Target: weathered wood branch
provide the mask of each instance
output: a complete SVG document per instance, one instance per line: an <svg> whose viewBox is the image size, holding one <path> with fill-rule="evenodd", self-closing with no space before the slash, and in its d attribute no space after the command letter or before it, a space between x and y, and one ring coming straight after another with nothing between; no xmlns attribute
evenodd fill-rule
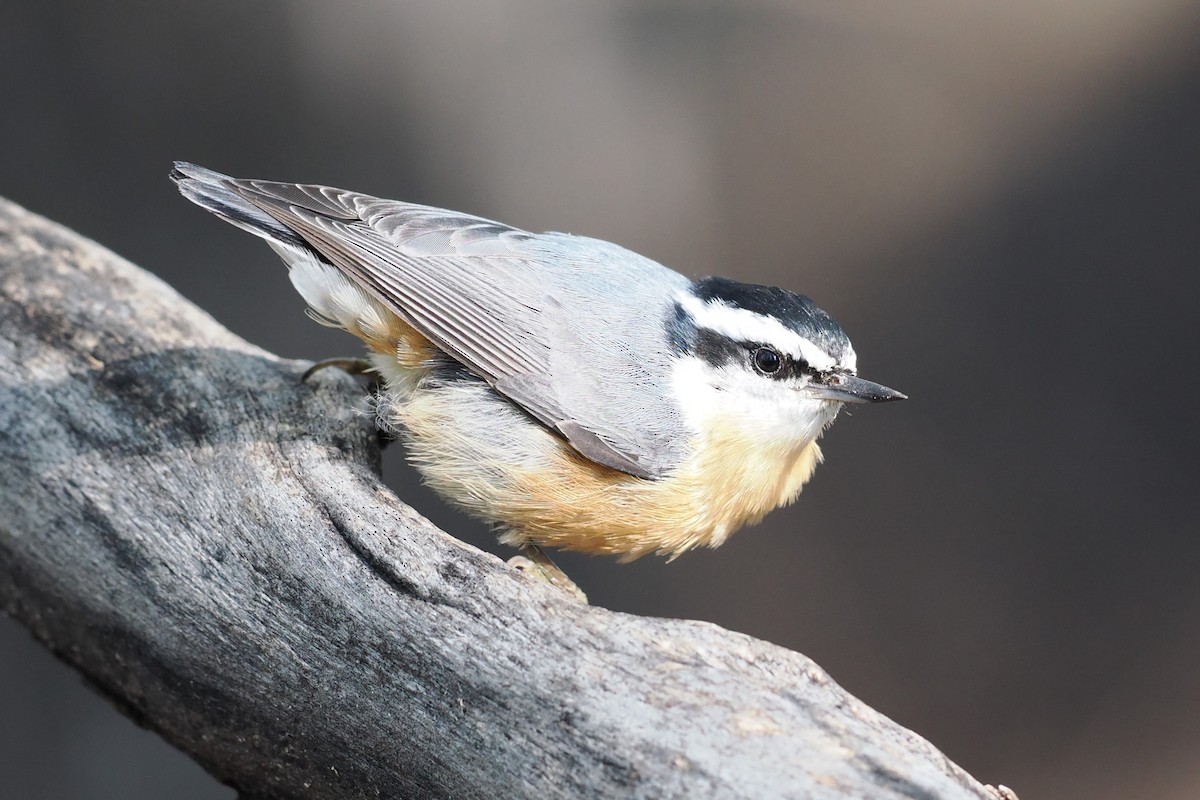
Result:
<svg viewBox="0 0 1200 800"><path fill-rule="evenodd" d="M377 443L368 418L355 412L362 389L333 369L303 384L303 364L279 359L238 339L153 277L85 239L0 200L0 605L136 720L190 754L220 781L260 798L662 798L988 798L983 788L929 744L849 696L812 662L800 655L705 623L631 617L579 604L434 528L391 494L379 480Z"/></svg>

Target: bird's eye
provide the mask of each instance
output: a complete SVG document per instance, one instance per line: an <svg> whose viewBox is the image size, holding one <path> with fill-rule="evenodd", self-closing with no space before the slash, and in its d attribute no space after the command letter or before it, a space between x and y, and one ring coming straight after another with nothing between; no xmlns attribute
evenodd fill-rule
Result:
<svg viewBox="0 0 1200 800"><path fill-rule="evenodd" d="M757 370L765 374L773 374L778 372L782 366L782 359L779 353L773 349L768 347L760 347L755 350L753 354L753 361Z"/></svg>

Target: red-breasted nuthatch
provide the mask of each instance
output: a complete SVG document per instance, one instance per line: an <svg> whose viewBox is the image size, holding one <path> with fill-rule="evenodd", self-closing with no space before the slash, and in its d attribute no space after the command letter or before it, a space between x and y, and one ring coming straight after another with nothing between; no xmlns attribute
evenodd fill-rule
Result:
<svg viewBox="0 0 1200 800"><path fill-rule="evenodd" d="M562 233L535 234L478 217L326 187L233 178L181 161L171 174L184 196L227 221L264 239L288 265L292 282L318 322L349 331L365 341L382 384L378 406L381 425L403 438L409 458L432 488L448 502L500 527L505 542L636 558L649 553L675 556L695 546L718 546L735 530L794 500L822 457L816 440L845 403L877 403L905 398L898 392L856 376L856 354L841 327L808 298L785 290L710 277L696 281L611 243Z"/></svg>

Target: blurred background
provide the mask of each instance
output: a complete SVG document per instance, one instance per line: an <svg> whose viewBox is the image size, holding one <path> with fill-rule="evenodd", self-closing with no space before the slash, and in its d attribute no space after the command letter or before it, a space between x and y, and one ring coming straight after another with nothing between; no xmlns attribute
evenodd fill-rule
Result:
<svg viewBox="0 0 1200 800"><path fill-rule="evenodd" d="M270 250L179 198L166 178L172 159L186 159L241 176L323 183L480 214L531 229L571 231L616 241L689 274L719 274L801 290L831 312L853 337L863 375L908 392L910 402L846 413L825 439L827 461L797 503L715 550L623 566L609 560L564 557L560 562L598 605L639 614L705 619L807 653L856 696L930 740L974 775L1034 798L1193 800L1200 795L1200 548L1196 344L1200 272L1200 5L1193 0L1011 0L1007 3L636 0L569 4L538 0L93 2L5 0L0 18L0 194L80 231L159 275L244 338L288 357L318 358L356 353L356 340L311 324ZM233 794L167 745L119 715L11 620L0 618L0 784L11 798L233 798ZM450 532L507 557L489 535L421 490L394 447L384 467L394 489Z"/></svg>

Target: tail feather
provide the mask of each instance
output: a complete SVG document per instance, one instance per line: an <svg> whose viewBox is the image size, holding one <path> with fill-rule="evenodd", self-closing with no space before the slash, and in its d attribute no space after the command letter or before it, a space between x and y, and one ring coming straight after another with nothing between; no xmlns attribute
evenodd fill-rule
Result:
<svg viewBox="0 0 1200 800"><path fill-rule="evenodd" d="M311 250L301 237L241 196L230 183L231 177L190 163L178 161L169 175L183 196L230 223L259 237L279 243Z"/></svg>

